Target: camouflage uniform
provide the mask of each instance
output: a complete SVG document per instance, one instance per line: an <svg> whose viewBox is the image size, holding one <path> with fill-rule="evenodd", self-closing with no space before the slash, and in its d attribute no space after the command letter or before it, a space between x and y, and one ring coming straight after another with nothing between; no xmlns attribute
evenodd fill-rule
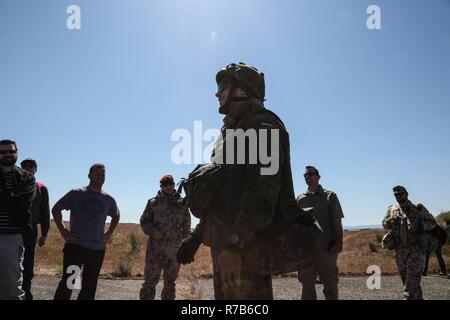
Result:
<svg viewBox="0 0 450 320"><path fill-rule="evenodd" d="M273 270L273 254L274 239L273 232L268 232L268 228L276 229L276 223L288 210L288 200L295 204L289 155L289 139L287 131L279 118L275 114L264 108L265 87L264 75L255 68L240 63L228 65L216 75L220 105L219 112L226 115L220 136L216 142L211 159L212 164L221 164L217 183L209 190L214 201L208 202L207 208L203 208L204 213L196 213L201 220L195 231L180 249L180 258L187 263L191 262L200 241L211 248L214 274L214 287L216 299L273 299L271 274ZM228 150L230 140L235 138L237 134L242 145L234 145L234 150ZM236 88L243 89L247 95L243 96L234 95ZM262 159L261 154L270 152L270 158ZM249 133L250 139L240 139ZM228 88L228 94L222 94Z"/></svg>
<svg viewBox="0 0 450 320"><path fill-rule="evenodd" d="M171 300L175 299L175 282L178 276L179 270L179 264L176 258L176 254L183 238L189 234L191 224L189 211L182 203L178 192L171 195L159 191L157 196L149 200L140 221L141 226L145 234L149 236L147 244L145 267L145 281L140 292L140 298L143 300L153 300L155 297L155 288L160 278L161 270L164 270L164 287L161 294L162 300ZM163 239L155 239L154 236L155 231L159 231L163 235Z"/></svg>
<svg viewBox="0 0 450 320"><path fill-rule="evenodd" d="M255 98L242 102L238 114L227 115L224 120L224 126L222 132L223 142L226 138L226 129L276 129L280 130L279 157L279 171L273 175L260 175L261 164L225 164L222 180L213 206L204 220L203 243L211 248L214 272L214 283L216 298L223 299L273 299L271 275L266 272L270 257L261 253L264 249L257 239L262 230L271 224L278 206L281 191L283 167L285 163L289 161L289 142L287 134L282 128L282 124L273 116L265 112L263 104ZM238 233L241 237L246 246L239 251L242 263L241 275L242 285L237 287L225 289L218 274L219 266L219 257L224 249L228 250L227 245L227 236L234 232ZM218 143L211 158L215 163L217 153ZM226 151L224 145L222 152L226 160ZM291 178L290 165L288 174ZM270 151L270 140L267 147ZM291 198L295 199L292 191Z"/></svg>
<svg viewBox="0 0 450 320"><path fill-rule="evenodd" d="M392 205L388 208L387 213L383 221L383 227L387 230L391 230L395 247L395 259L404 287L404 293L405 299L412 300L416 300L423 299L421 285L420 287L421 276L424 269L425 259L425 252L427 244L425 232L430 231L436 226L436 222L434 218L421 203L412 203L409 201L404 209L397 204Z"/></svg>

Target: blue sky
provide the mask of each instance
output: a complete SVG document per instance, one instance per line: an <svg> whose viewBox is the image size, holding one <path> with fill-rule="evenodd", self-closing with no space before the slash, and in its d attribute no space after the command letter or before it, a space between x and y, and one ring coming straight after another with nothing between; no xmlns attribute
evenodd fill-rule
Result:
<svg viewBox="0 0 450 320"><path fill-rule="evenodd" d="M193 131L195 120L202 121L204 129L221 127L222 118L217 112L215 73L229 63L242 61L256 66L266 74L266 106L280 115L289 130L291 141L291 156L296 194L306 189L302 175L305 165L314 164L321 172L323 186L337 192L344 210L344 225L379 224L389 204L393 202L392 187L397 184L405 184L413 201L421 201L434 215L449 208L450 182L450 0L424 1L345 1L191 0L119 1L47 0L37 1L5 0L0 2L0 105L2 117L0 137L17 140L21 158L32 157L39 161L38 179L48 184L52 204L70 189L87 184L87 170L92 163L103 162L108 169L105 190L115 197L121 209L123 222L137 222L148 199L156 193L161 175L171 173L178 179L187 175L194 165L174 165L171 160L171 150L178 143L171 141L171 133L179 127ZM371 3L381 7L381 31L366 28L367 8ZM81 30L67 30L67 6L75 4L81 8Z"/></svg>

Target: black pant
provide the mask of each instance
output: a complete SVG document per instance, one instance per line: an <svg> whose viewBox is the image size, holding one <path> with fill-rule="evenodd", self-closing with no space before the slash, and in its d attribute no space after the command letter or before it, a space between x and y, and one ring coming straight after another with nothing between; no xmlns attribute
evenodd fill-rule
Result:
<svg viewBox="0 0 450 320"><path fill-rule="evenodd" d="M22 289L25 293L25 299L28 300L34 299L31 293L31 288L32 280L34 276L35 249L37 240L37 236L38 232L36 224L32 224L32 229L22 234L24 247L23 272L22 270L23 278Z"/></svg>
<svg viewBox="0 0 450 320"><path fill-rule="evenodd" d="M78 296L78 300L94 300L97 286L98 279L103 262L105 250L94 250L72 244L66 244L63 250L64 255L63 262L63 276L55 293L54 300L70 300L73 288L70 285L74 284L74 271L72 266L77 266L81 269L83 265L83 269L81 279L81 290ZM72 281L68 282L70 276Z"/></svg>
<svg viewBox="0 0 450 320"><path fill-rule="evenodd" d="M434 251L436 255L440 267L440 271L445 274L446 274L446 267L441 251L442 245L440 244L439 243ZM428 270L429 259L432 252L428 251L426 253L426 258L424 272L422 273L426 274Z"/></svg>

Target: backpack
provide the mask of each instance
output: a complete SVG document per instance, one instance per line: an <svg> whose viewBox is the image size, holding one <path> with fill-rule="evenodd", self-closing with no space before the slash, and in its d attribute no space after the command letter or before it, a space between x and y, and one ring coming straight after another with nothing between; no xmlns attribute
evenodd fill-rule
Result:
<svg viewBox="0 0 450 320"><path fill-rule="evenodd" d="M218 188L217 187L220 183L223 171L223 165L211 163L200 164L189 174L187 179L183 178L179 183L178 193L181 194L182 188L185 192L184 204L188 206L192 214L197 218L202 219L206 217L206 214L211 205L211 204L215 197Z"/></svg>
<svg viewBox="0 0 450 320"><path fill-rule="evenodd" d="M277 215L269 226L261 232L256 235L255 240L256 245L253 251L254 255L253 261L258 264L255 267L259 274L276 275L299 271L310 267L316 262L320 251L320 238L323 231L318 223L311 213L314 209L310 208L306 209L299 208L295 201L287 213L281 216Z"/></svg>
<svg viewBox="0 0 450 320"><path fill-rule="evenodd" d="M445 244L448 236L447 233L441 226L437 225L436 226L432 231L431 234L438 240L441 245Z"/></svg>

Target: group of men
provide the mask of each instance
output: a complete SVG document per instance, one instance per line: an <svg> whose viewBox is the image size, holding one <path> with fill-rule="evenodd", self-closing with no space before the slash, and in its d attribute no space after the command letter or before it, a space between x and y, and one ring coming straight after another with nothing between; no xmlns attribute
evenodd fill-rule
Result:
<svg viewBox="0 0 450 320"><path fill-rule="evenodd" d="M27 158L21 162L21 168L15 165L18 155L17 144L11 140L0 140L0 147L0 300L32 300L31 283L33 277L35 248L37 241L40 246L45 245L47 236L50 226L49 200L48 191L44 184L36 181L34 175L37 170L37 161ZM98 280L106 248L106 244L119 222L119 212L115 200L101 189L105 179L105 167L101 164L95 164L90 168L88 176L90 181L88 186L70 191L55 204L52 211L54 221L61 235L65 241L63 261L63 275L55 294L55 300L69 299L76 282L69 279L72 274L77 278L82 268L82 286L78 299L94 299ZM62 218L61 210L71 210L69 230L65 227ZM107 215L112 217L108 231L104 232ZM37 240L38 226L41 225L41 236Z"/></svg>
<svg viewBox="0 0 450 320"><path fill-rule="evenodd" d="M273 223L289 211L291 202L306 216L312 215L323 231L314 261L298 270L298 278L302 285L302 299L317 299L316 284L318 277L323 284L325 299L339 299L337 257L343 248L342 208L335 193L320 186L320 174L317 168L307 165L304 174L307 190L295 198L291 168L289 135L281 119L275 114L264 107L265 95L265 75L250 65L239 63L229 65L217 73L216 78L220 114L224 115L224 124L210 161L221 165L214 187L205 189L211 196L198 225L191 233L189 206L193 199L183 200L175 189L174 178L170 175L163 176L160 181L161 190L147 204L140 220L141 227L148 237L145 267L145 280L139 295L141 299L154 299L156 285L163 269L164 287L161 294L161 299L175 299L175 284L181 264L191 263L201 243L210 247L214 274L214 291L216 299L273 299L271 264L268 247ZM49 224L48 193L43 184L35 182L36 162L30 159L22 163L24 170L15 166L17 158L17 146L14 141L4 140L0 142L0 271L0 299L13 299L32 298L30 290L37 224L41 223L40 245L44 245ZM73 287L71 275L83 268L81 289L78 299L94 299L97 283L107 244L119 221L120 214L115 200L102 189L105 179L105 166L96 163L89 170L89 186L71 190L54 205L52 212L55 223L64 241L63 275L55 294L55 299L70 299ZM410 203L405 187L397 186L393 190L398 203L390 207L382 225L391 232L395 245L396 261L405 289L405 298L421 299L420 276L424 270L425 252L420 245L422 234L432 232L436 226L436 222L423 205ZM235 161L240 149L228 150L227 139L233 139L232 131L253 130L277 134L257 137L256 146L244 143L245 162ZM269 165L262 155L269 154L279 160L276 173L264 174L262 169ZM62 219L62 210L71 210L70 228L65 227ZM266 153L259 152L255 162L247 155L254 148L265 148ZM21 265L23 254L23 243L28 243L25 253L23 285ZM110 228L104 232L107 216L111 217ZM229 153L233 161L223 163L217 159L230 159ZM313 207L312 212L305 209Z"/></svg>
<svg viewBox="0 0 450 320"><path fill-rule="evenodd" d="M259 158L255 164L248 160L244 164L226 163L222 166L218 181L210 192L213 196L194 231L185 238L177 252L178 261L184 264L193 262L196 251L202 243L210 247L213 266L215 299L273 299L271 272L262 267L268 258L263 253L267 242L258 242L260 235L265 233L276 218L285 211L290 199L296 201L298 208L314 208L312 214L323 230L319 251L314 263L298 271L298 278L302 285L302 299L317 299L315 288L318 277L323 284L323 292L326 299L339 299L337 258L343 247L343 230L341 221L344 216L336 194L323 188L319 183L320 177L319 171L314 166L307 166L304 175L308 190L294 199L290 162L289 137L281 118L264 108L265 92L264 74L255 68L242 63L228 65L215 76L218 87L216 95L219 101L219 113L224 115L222 133L212 153L211 162L223 164L215 159L218 153L226 159L226 142L231 130L244 130L255 129L278 130L280 134L274 151L278 153L280 170L271 175L262 175L260 169L268 164ZM436 222L423 205L410 203L405 187L394 187L394 193L398 204L391 206L382 224L387 230L394 229L396 261L404 286L405 299L421 299L420 275L424 270L425 250L414 240L436 229ZM147 277L141 293L141 298L154 298L155 279L159 278L159 270ZM153 200L151 199L141 220L144 231L148 230L148 212ZM266 149L270 149L274 141L266 139ZM395 217L398 212L405 213L401 220ZM402 230L402 237L397 239L397 228ZM245 150L249 151L252 147L245 144ZM150 265L153 259L148 259L145 265ZM154 244L149 239L149 249ZM151 248L146 255L151 256Z"/></svg>

